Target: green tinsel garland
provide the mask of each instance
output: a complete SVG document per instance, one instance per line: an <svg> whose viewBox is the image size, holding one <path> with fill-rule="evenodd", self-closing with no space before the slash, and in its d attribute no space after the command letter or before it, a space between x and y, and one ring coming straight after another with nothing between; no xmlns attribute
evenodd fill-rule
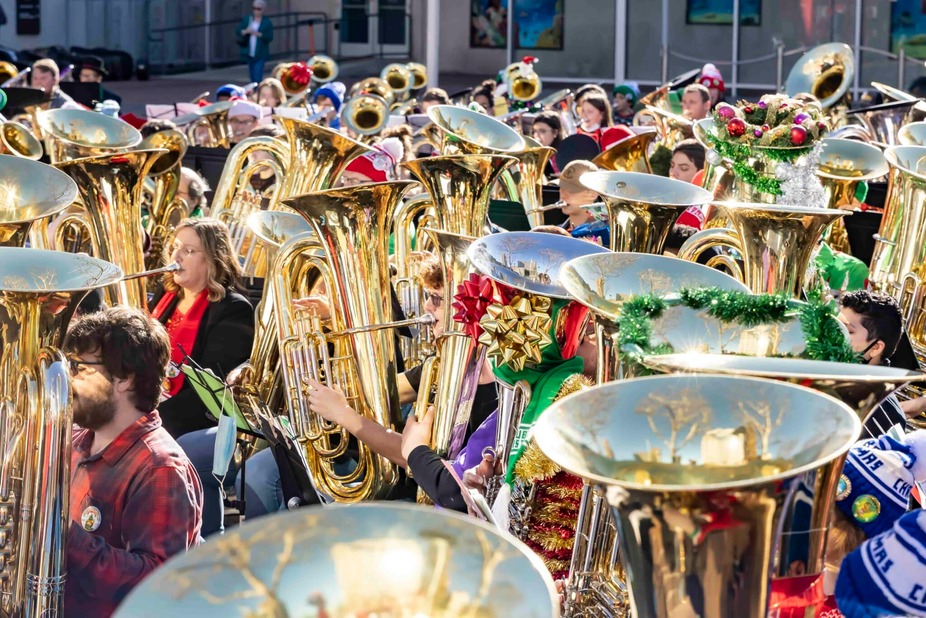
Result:
<svg viewBox="0 0 926 618"><path fill-rule="evenodd" d="M775 178L761 176L747 163L748 159L755 156L754 150L747 145L734 143L722 140L713 135L708 133L706 137L711 146L722 158L733 161L732 171L735 177L745 183L756 187L759 191L775 195L782 195L781 182ZM790 163L809 152L811 148L762 148L762 157L776 161Z"/></svg>
<svg viewBox="0 0 926 618"><path fill-rule="evenodd" d="M809 294L807 302L796 301L784 295L761 294L757 295L714 288L681 289L677 298L667 299L651 295L634 296L624 303L618 323L618 348L623 355L636 364L645 356L673 352L668 344L652 345L653 321L661 316L668 307L679 305L698 310L704 309L713 317L727 323L738 323L747 327L782 321L795 315L799 318L806 345L801 357L805 359L841 362L859 362L859 355L853 351L842 330L833 318L835 309L817 293Z"/></svg>

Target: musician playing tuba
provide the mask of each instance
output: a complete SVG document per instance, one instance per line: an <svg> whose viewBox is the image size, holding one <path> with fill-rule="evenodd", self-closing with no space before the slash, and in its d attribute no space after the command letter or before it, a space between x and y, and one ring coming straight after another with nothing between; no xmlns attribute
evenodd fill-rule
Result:
<svg viewBox="0 0 926 618"><path fill-rule="evenodd" d="M67 537L67 584L65 588L64 616L110 616L132 588L174 554L184 552L198 543L202 518L203 495L199 476L184 452L162 426L157 407L171 351L168 334L158 322L133 309L118 307L86 316L73 324L65 344L72 376L74 428L70 491L70 521Z"/></svg>

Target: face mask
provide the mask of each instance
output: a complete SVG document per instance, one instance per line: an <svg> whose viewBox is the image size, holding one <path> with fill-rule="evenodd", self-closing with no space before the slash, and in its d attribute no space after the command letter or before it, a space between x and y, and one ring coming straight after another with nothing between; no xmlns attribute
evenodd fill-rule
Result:
<svg viewBox="0 0 926 618"><path fill-rule="evenodd" d="M236 424L234 418L223 413L219 418L214 450L213 468L212 473L218 479L224 479L231 461L234 454L236 443Z"/></svg>
<svg viewBox="0 0 926 618"><path fill-rule="evenodd" d="M869 360L866 355L867 355L868 351L872 349L880 340L874 340L861 352L859 354L860 357L863 362L868 364Z"/></svg>

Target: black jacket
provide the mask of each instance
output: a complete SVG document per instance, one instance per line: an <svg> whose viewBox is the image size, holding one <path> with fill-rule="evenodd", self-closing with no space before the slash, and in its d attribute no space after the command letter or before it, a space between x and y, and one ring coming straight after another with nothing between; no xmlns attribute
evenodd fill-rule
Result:
<svg viewBox="0 0 926 618"><path fill-rule="evenodd" d="M230 371L248 359L251 352L254 336L254 310L248 300L237 292L228 289L224 298L220 301L209 304L203 316L192 351L187 351L190 357L202 367L210 369L222 378ZM159 405L158 410L165 429L175 438L189 432L214 426L216 422L187 379L177 394ZM155 308L165 290L160 289L149 304L149 308ZM176 302L161 317L160 321L165 324L174 311Z"/></svg>

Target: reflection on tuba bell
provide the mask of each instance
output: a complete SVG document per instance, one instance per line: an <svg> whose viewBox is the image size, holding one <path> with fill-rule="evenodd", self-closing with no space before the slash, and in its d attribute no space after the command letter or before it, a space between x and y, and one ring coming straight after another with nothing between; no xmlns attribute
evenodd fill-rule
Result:
<svg viewBox="0 0 926 618"><path fill-rule="evenodd" d="M383 98L377 95L366 93L348 99L342 112L342 118L346 126L352 131L360 135L374 135L380 132L386 125L389 119L389 106Z"/></svg>
<svg viewBox="0 0 926 618"><path fill-rule="evenodd" d="M648 154L650 146L657 136L657 132L652 130L645 130L611 145L592 160L601 170L633 172L651 174L652 172Z"/></svg>
<svg viewBox="0 0 926 618"><path fill-rule="evenodd" d="M395 94L397 100L404 95L413 87L414 81L414 77L406 64L393 63L386 66L382 71L380 75L380 79L384 80Z"/></svg>
<svg viewBox="0 0 926 618"><path fill-rule="evenodd" d="M140 132L126 122L93 111L78 109L55 109L38 113L38 122L45 137L47 151L52 164L79 158L109 154L126 150L136 146L143 140Z"/></svg>
<svg viewBox="0 0 926 618"><path fill-rule="evenodd" d="M0 510L3 514L0 548L4 556L0 570L0 612L6 616L61 616L66 576L65 540L70 519L68 491L72 423L71 412L70 369L60 349L70 320L87 291L116 283L123 275L116 266L87 256L37 249L0 247L0 342L4 351L0 365L0 422L5 430L0 449Z"/></svg>
<svg viewBox="0 0 926 618"><path fill-rule="evenodd" d="M337 77L339 69L335 60L327 55L317 54L309 58L307 63L312 72L312 80L317 83L322 84L332 81Z"/></svg>
<svg viewBox="0 0 926 618"><path fill-rule="evenodd" d="M538 420L533 432L539 448L557 465L602 487L617 524L620 552L627 572L633 615L639 618L665 618L683 613L710 618L766 615L771 580L770 560L783 519L783 506L797 488L796 477L826 465L845 454L857 438L861 423L844 403L803 387L763 379L692 375L651 377L615 382L588 389L554 403ZM735 522L704 531L705 522ZM774 424L763 421L774 414Z"/></svg>
<svg viewBox="0 0 926 618"><path fill-rule="evenodd" d="M22 247L30 235L30 231L34 223L43 222L66 209L77 198L77 186L69 177L52 167L39 162L17 157L1 157L0 162L0 246L9 247ZM43 238L33 239L40 241L32 245L42 245Z"/></svg>
<svg viewBox="0 0 926 618"><path fill-rule="evenodd" d="M17 122L5 122L0 125L0 154L6 154L33 160L39 160L43 154L43 148L41 142L24 126Z"/></svg>

